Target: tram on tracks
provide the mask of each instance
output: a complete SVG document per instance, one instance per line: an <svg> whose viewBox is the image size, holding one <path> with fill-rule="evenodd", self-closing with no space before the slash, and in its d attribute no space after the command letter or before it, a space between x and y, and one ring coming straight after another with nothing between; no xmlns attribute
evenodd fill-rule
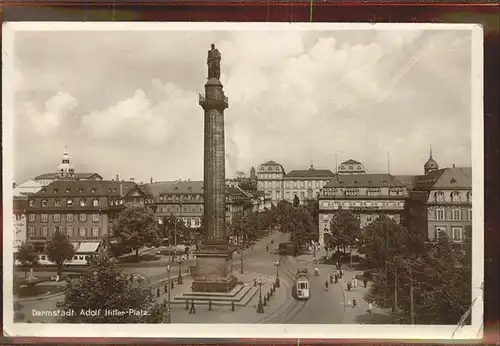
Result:
<svg viewBox="0 0 500 346"><path fill-rule="evenodd" d="M294 285L292 289L292 296L297 300L306 300L310 298L310 284L309 279L307 274L307 270L303 269L298 271L295 277L295 281Z"/></svg>

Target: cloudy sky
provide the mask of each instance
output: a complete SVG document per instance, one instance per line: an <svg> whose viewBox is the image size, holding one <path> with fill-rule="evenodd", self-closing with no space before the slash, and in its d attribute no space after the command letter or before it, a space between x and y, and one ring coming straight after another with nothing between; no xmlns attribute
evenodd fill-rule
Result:
<svg viewBox="0 0 500 346"><path fill-rule="evenodd" d="M203 110L198 104L198 93L203 91L207 73L206 56L212 42L222 53L222 82L230 104L226 112L226 175L230 176L269 160L280 162L286 170L306 168L312 163L317 168L335 169L335 153L339 162L352 158L362 162L369 172L387 172L387 152L390 152L392 172L398 174L419 174L432 146L435 158L441 166L471 165L470 87L471 31L362 30L301 31L290 26L290 31L133 31L87 31L15 32L14 53L15 77L10 84L15 90L14 129L14 179L20 182L42 173L54 172L66 145L77 172L98 172L108 180L116 176L141 180L202 179L203 141Z"/></svg>

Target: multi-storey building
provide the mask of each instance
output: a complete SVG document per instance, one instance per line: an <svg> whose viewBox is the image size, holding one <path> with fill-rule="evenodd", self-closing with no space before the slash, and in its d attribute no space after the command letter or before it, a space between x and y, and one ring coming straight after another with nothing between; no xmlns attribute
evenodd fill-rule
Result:
<svg viewBox="0 0 500 346"><path fill-rule="evenodd" d="M337 170L337 174L362 174L366 173L365 169L362 163L352 159L343 162L339 165Z"/></svg>
<svg viewBox="0 0 500 346"><path fill-rule="evenodd" d="M66 233L77 249L81 243L90 243L97 249L102 239L112 234L111 221L128 203L133 204L150 203L145 194L134 182L80 180L56 180L47 186L43 187L39 192L29 197L26 211L27 217L27 242L32 243L37 251L42 252L47 241L56 230Z"/></svg>
<svg viewBox="0 0 500 346"><path fill-rule="evenodd" d="M27 238L27 228L26 211L28 204L27 198L14 197L13 202L13 223L14 227L13 229L14 233L13 240L13 248L16 253L19 246L26 242Z"/></svg>
<svg viewBox="0 0 500 346"><path fill-rule="evenodd" d="M319 198L319 215L318 219L319 235L319 240L322 244L325 238L325 234L330 233L330 223L334 213L340 209L349 210L353 212L360 222L360 226L363 227L372 222L376 217L382 213L399 223L404 221L405 207L405 203L409 196L407 187L393 176L388 174L368 174L338 174L322 188Z"/></svg>
<svg viewBox="0 0 500 346"><path fill-rule="evenodd" d="M186 226L192 228L197 228L201 226L201 222L204 210L203 185L203 181L191 181L180 181L158 182L150 184L146 184L142 186L147 195L154 199L154 208L156 216L161 217L173 216L182 219ZM234 215L243 211L244 206L246 202L251 206L250 198L238 187L226 185L226 222L230 224Z"/></svg>
<svg viewBox="0 0 500 346"><path fill-rule="evenodd" d="M33 180L38 183L42 186L46 186L54 181L59 180L103 180L103 177L96 173L76 173L73 165L71 164L68 152L65 150L63 154L61 163L57 167L55 173L48 173L42 174L34 178Z"/></svg>
<svg viewBox="0 0 500 346"><path fill-rule="evenodd" d="M294 200L295 196L299 197L300 201L304 201L308 199L315 199L319 196L321 188L323 188L328 181L332 179L335 175L334 173L327 169L316 169L311 165L308 170L292 170L284 176L284 199L291 202Z"/></svg>
<svg viewBox="0 0 500 346"><path fill-rule="evenodd" d="M272 203L276 204L284 198L284 179L285 171L282 165L279 164L274 161L268 161L260 166L257 172L257 178L258 182L257 187L258 191L262 191L266 194L270 194Z"/></svg>
<svg viewBox="0 0 500 346"><path fill-rule="evenodd" d="M413 231L425 234L429 240L434 241L443 232L447 234L449 238L456 242L462 241L465 235L464 231L466 226L472 224L472 168L468 167L451 167L453 168L436 169L428 171L428 174L417 177L414 188L411 194L409 205L410 226Z"/></svg>

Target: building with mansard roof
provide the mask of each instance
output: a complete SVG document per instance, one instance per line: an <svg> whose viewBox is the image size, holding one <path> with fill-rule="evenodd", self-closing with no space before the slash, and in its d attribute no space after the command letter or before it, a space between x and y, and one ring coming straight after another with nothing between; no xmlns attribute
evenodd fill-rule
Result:
<svg viewBox="0 0 500 346"><path fill-rule="evenodd" d="M441 234L445 234L455 242L460 242L464 240L466 227L472 224L472 167L454 167L433 170L425 175L417 177L415 185L411 193L411 197L409 203L409 208L410 226L413 231L422 233L426 235L428 240L435 241Z"/></svg>
<svg viewBox="0 0 500 346"><path fill-rule="evenodd" d="M404 223L405 207L405 203L409 196L408 188L394 176L389 174L364 174L336 174L321 190L319 198L319 215L318 219L319 241L324 244L326 235L331 233L330 223L333 216L339 209L349 210L353 212L360 222L360 226L364 227L370 223L382 213L399 223Z"/></svg>
<svg viewBox="0 0 500 346"><path fill-rule="evenodd" d="M331 171L327 169L315 169L312 164L309 169L303 170L292 170L284 176L284 199L291 202L294 200L295 196L297 196L301 202L312 199L316 199L319 195L321 189L329 180L333 178L335 174Z"/></svg>
<svg viewBox="0 0 500 346"><path fill-rule="evenodd" d="M366 173L365 169L362 163L352 159L343 162L339 165L337 170L337 174L361 174Z"/></svg>
<svg viewBox="0 0 500 346"><path fill-rule="evenodd" d="M135 182L91 180L56 180L28 198L28 205L26 209L27 221L27 242L33 244L38 252L42 252L46 243L56 230L66 233L75 246L79 248L80 243L89 243L97 249L102 240L108 236L112 235L111 221L127 204L140 205L149 204L151 201Z"/></svg>
<svg viewBox="0 0 500 346"><path fill-rule="evenodd" d="M283 200L284 196L284 177L286 173L282 165L272 160L260 165L257 171L257 181L258 179L257 188L258 190L270 195L271 197L272 204L276 205L279 201Z"/></svg>

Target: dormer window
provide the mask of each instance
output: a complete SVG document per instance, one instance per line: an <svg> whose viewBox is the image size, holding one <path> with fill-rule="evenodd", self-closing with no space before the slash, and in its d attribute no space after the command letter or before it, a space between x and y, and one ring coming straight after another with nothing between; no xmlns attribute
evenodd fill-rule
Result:
<svg viewBox="0 0 500 346"><path fill-rule="evenodd" d="M92 188L91 191L92 193L96 193L96 188Z"/></svg>
<svg viewBox="0 0 500 346"><path fill-rule="evenodd" d="M83 193L84 191L84 189L83 188L79 188L78 191L79 193Z"/></svg>
<svg viewBox="0 0 500 346"><path fill-rule="evenodd" d="M383 183L381 184L387 184L387 181L385 180L381 182Z"/></svg>
<svg viewBox="0 0 500 346"><path fill-rule="evenodd" d="M109 187L108 192L112 192L112 188L110 188Z"/></svg>
<svg viewBox="0 0 500 346"><path fill-rule="evenodd" d="M352 170L353 168L353 166L349 166L349 170Z"/></svg>
<svg viewBox="0 0 500 346"><path fill-rule="evenodd" d="M439 202L443 202L444 200L444 193L439 191L440 192L435 192L434 197L435 195L435 201Z"/></svg>
<svg viewBox="0 0 500 346"><path fill-rule="evenodd" d="M160 196L159 197L160 201L163 201L164 200L164 196L162 195Z"/></svg>
<svg viewBox="0 0 500 346"><path fill-rule="evenodd" d="M175 185L174 190L178 190L179 189L177 185L176 187Z"/></svg>
<svg viewBox="0 0 500 346"><path fill-rule="evenodd" d="M451 198L452 202L459 202L460 200L460 193L455 191L451 193Z"/></svg>
<svg viewBox="0 0 500 346"><path fill-rule="evenodd" d="M356 185L357 183L358 185L358 181L356 179L353 183Z"/></svg>
<svg viewBox="0 0 500 346"><path fill-rule="evenodd" d="M371 185L372 183L371 179L370 181L369 179L368 184Z"/></svg>
<svg viewBox="0 0 500 346"><path fill-rule="evenodd" d="M44 199L43 201L42 199L42 207L47 207L48 203L48 201Z"/></svg>
<svg viewBox="0 0 500 346"><path fill-rule="evenodd" d="M93 206L99 206L99 200L98 199L94 199L93 202Z"/></svg>
<svg viewBox="0 0 500 346"><path fill-rule="evenodd" d="M357 170L361 170L361 166L356 167L359 169Z"/></svg>
<svg viewBox="0 0 500 346"><path fill-rule="evenodd" d="M261 167L261 170L264 171L266 169L263 167Z"/></svg>
<svg viewBox="0 0 500 346"><path fill-rule="evenodd" d="M80 205L81 207L85 207L86 205L86 201L83 199L80 200Z"/></svg>
<svg viewBox="0 0 500 346"><path fill-rule="evenodd" d="M58 193L58 189L56 188L54 188L53 191L54 194Z"/></svg>
<svg viewBox="0 0 500 346"><path fill-rule="evenodd" d="M276 171L280 171L280 168L278 167L276 167Z"/></svg>
<svg viewBox="0 0 500 346"><path fill-rule="evenodd" d="M269 167L268 170L271 171L272 169L272 167Z"/></svg>
<svg viewBox="0 0 500 346"><path fill-rule="evenodd" d="M452 178L450 181L451 184L456 184L456 182L457 182L455 178Z"/></svg>
<svg viewBox="0 0 500 346"><path fill-rule="evenodd" d="M117 190L116 188L115 188L113 188L113 192L115 192L116 194Z"/></svg>
<svg viewBox="0 0 500 346"><path fill-rule="evenodd" d="M70 207L73 205L73 200L72 199L68 199L67 202L67 206Z"/></svg>
<svg viewBox="0 0 500 346"><path fill-rule="evenodd" d="M60 200L55 200L55 206L58 207L60 206Z"/></svg>
<svg viewBox="0 0 500 346"><path fill-rule="evenodd" d="M472 192L468 192L467 195L467 201L470 202L472 201Z"/></svg>
<svg viewBox="0 0 500 346"><path fill-rule="evenodd" d="M71 189L70 188L66 188L65 191L66 193L70 193L71 191Z"/></svg>
<svg viewBox="0 0 500 346"><path fill-rule="evenodd" d="M345 168L345 166L341 166L341 170L344 170Z"/></svg>
<svg viewBox="0 0 500 346"><path fill-rule="evenodd" d="M29 205L30 207L34 207L35 205L35 201L33 200L29 200Z"/></svg>

